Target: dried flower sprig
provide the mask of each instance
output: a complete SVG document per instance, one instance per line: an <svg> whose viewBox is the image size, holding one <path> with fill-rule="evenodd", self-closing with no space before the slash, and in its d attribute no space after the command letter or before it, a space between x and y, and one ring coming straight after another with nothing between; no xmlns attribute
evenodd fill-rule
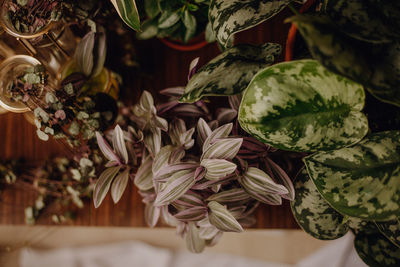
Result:
<svg viewBox="0 0 400 267"><path fill-rule="evenodd" d="M110 188L114 203L120 199L130 177L138 188L145 204L145 217L148 224L153 227L161 218L166 224L177 227L177 232L185 238L188 248L194 252L201 252L205 246L214 245L225 231L239 232L255 223L254 211L260 202L280 206L282 198L293 199L294 192L291 180L284 170L268 157L278 151L257 141L243 133L236 120L239 97L230 97L230 108L219 109L215 116L216 120L210 120L211 115L204 103L191 105L197 110L202 110L206 120L201 117L200 113L194 112L191 120L183 120L176 116L169 124L157 113L151 94L145 91L137 104L131 108L125 106L122 110L123 118L120 122L126 130L118 126L104 138L101 133L97 133L98 144L105 157L109 160L94 189L94 201L96 208L100 205ZM172 110L179 106L174 95L166 105ZM166 90L171 94L175 94L177 98L181 92L178 87ZM107 137L112 143L112 147L106 139Z"/></svg>

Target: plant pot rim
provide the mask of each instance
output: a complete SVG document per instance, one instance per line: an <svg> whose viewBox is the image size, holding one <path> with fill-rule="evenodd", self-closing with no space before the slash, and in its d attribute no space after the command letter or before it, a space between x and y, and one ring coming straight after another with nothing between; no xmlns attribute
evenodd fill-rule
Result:
<svg viewBox="0 0 400 267"><path fill-rule="evenodd" d="M174 41L170 39L166 38L160 38L160 39L164 44L173 49L180 51L193 51L198 50L204 47L209 44L205 39L205 33L203 32L198 35L194 37L186 44L182 42L178 41Z"/></svg>

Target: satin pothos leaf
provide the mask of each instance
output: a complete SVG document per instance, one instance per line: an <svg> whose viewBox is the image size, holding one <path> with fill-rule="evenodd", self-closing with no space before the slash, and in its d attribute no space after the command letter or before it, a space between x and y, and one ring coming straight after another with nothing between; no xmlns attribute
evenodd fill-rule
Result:
<svg viewBox="0 0 400 267"><path fill-rule="evenodd" d="M364 85L375 97L382 101L395 105L400 106L400 90L397 89L400 82L400 42L395 40L389 43L377 44L360 41L350 37L344 33L340 31L338 26L327 16L318 16L300 15L290 19L298 28L306 42L313 57L330 70Z"/></svg>
<svg viewBox="0 0 400 267"><path fill-rule="evenodd" d="M243 230L242 226L239 223L227 209L227 208L215 201L212 201L208 203L209 210L210 208L209 215L209 219L210 223L220 230L226 232L242 232Z"/></svg>
<svg viewBox="0 0 400 267"><path fill-rule="evenodd" d="M398 217L396 220L385 222L375 222L376 225L379 231L389 240L395 245L400 248L400 220Z"/></svg>
<svg viewBox="0 0 400 267"><path fill-rule="evenodd" d="M128 26L137 31L140 31L140 19L135 0L110 0L114 6L118 13L121 18Z"/></svg>
<svg viewBox="0 0 400 267"><path fill-rule="evenodd" d="M110 188L111 183L119 171L121 167L122 166L117 166L113 167L110 167L104 170L101 174L98 180L95 185L93 192L93 199L95 208L98 208L104 199Z"/></svg>
<svg viewBox="0 0 400 267"><path fill-rule="evenodd" d="M182 102L192 103L199 100L205 96L217 96L234 95L243 91L256 73L260 70L272 64L281 52L281 46L277 44L269 43L260 46L244 45L238 45L223 52L198 70L190 79L180 100Z"/></svg>
<svg viewBox="0 0 400 267"><path fill-rule="evenodd" d="M375 267L396 267L400 265L400 248L396 246L380 233L379 232L373 233L365 232L361 232L356 235L354 242L355 249L360 257L368 266Z"/></svg>
<svg viewBox="0 0 400 267"><path fill-rule="evenodd" d="M374 0L338 0L334 1L327 1L326 9L325 11L329 16L339 27L341 31L354 38L364 41L376 43L388 43L400 38L400 23L398 19L400 16L400 6L398 1L387 1L383 2Z"/></svg>
<svg viewBox="0 0 400 267"><path fill-rule="evenodd" d="M342 215L335 210L326 202L318 191L312 180L309 177L305 169L303 169L301 173L296 177L295 186L296 193L294 201L291 202L291 210L297 222L304 231L309 234L318 239L325 240L330 240L339 238L348 232L349 228L343 215Z"/></svg>
<svg viewBox="0 0 400 267"><path fill-rule="evenodd" d="M364 108L365 94L362 86L350 80L332 73L314 60L301 60L277 64L258 73L253 79L244 93L239 112L239 121L242 128L260 140L274 147L285 150L309 152L335 149L356 143L364 137L368 130L368 122L366 116L360 111Z"/></svg>
<svg viewBox="0 0 400 267"><path fill-rule="evenodd" d="M272 17L278 13L294 0L214 0L210 2L209 17L213 32L214 32L219 43L226 47L230 38L236 33L253 27Z"/></svg>
<svg viewBox="0 0 400 267"><path fill-rule="evenodd" d="M352 146L329 152L319 152L304 159L308 172L318 190L332 207L342 214L367 220L385 221L395 219L400 216L400 131L389 131L372 134L359 143Z"/></svg>

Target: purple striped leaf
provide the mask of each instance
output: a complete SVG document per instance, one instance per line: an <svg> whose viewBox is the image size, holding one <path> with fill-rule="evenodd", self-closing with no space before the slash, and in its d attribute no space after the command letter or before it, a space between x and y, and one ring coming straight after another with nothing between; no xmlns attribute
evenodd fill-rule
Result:
<svg viewBox="0 0 400 267"><path fill-rule="evenodd" d="M282 203L282 198L280 195L274 194L265 193L261 194L252 192L248 192L253 198L263 203L271 205L281 205Z"/></svg>
<svg viewBox="0 0 400 267"><path fill-rule="evenodd" d="M96 136L98 145L104 156L111 162L115 162L119 163L121 162L117 154L115 154L113 150L108 143L99 132L96 131Z"/></svg>
<svg viewBox="0 0 400 267"><path fill-rule="evenodd" d="M120 199L124 192L128 183L129 177L129 168L126 169L126 170L121 173L118 174L114 180L111 187L111 195L114 202L115 203L117 203Z"/></svg>
<svg viewBox="0 0 400 267"><path fill-rule="evenodd" d="M288 190L282 185L275 183L270 176L263 171L257 168L253 167L249 167L243 175L239 181L248 194L252 193L263 194L265 193L270 194L277 194L281 195L288 194Z"/></svg>
<svg viewBox="0 0 400 267"><path fill-rule="evenodd" d="M158 105L157 106L157 114L160 115L161 115L166 112L174 108L180 104L178 101L179 100L172 100L165 103Z"/></svg>
<svg viewBox="0 0 400 267"><path fill-rule="evenodd" d="M239 108L241 102L242 96L241 94L238 94L234 95L228 97L229 104L231 108L237 111Z"/></svg>
<svg viewBox="0 0 400 267"><path fill-rule="evenodd" d="M220 124L224 124L232 122L237 116L237 110L232 109L228 108L221 108L217 110L217 120L218 120Z"/></svg>
<svg viewBox="0 0 400 267"><path fill-rule="evenodd" d="M191 104L181 104L177 106L173 109L173 110L175 114L179 114L180 116L189 117L201 117L206 115L204 111L200 108Z"/></svg>
<svg viewBox="0 0 400 267"><path fill-rule="evenodd" d="M221 126L216 129L210 134L209 134L207 138L204 142L203 147L203 152L207 150L211 144L212 144L218 139L227 137L231 133L233 125L234 124L230 123Z"/></svg>
<svg viewBox="0 0 400 267"><path fill-rule="evenodd" d="M216 201L220 203L230 203L234 202L247 201L251 199L250 195L243 189L241 188L236 188L232 189L220 192L221 193L214 194L207 198L207 201Z"/></svg>
<svg viewBox="0 0 400 267"><path fill-rule="evenodd" d="M134 179L134 183L138 188L138 189L142 191L146 191L151 189L154 187L153 180L153 174L151 169L153 162L152 158L148 155L143 161L136 174Z"/></svg>
<svg viewBox="0 0 400 267"><path fill-rule="evenodd" d="M266 162L273 173L274 177L288 190L288 194L286 194L282 195L282 197L291 201L293 201L295 196L295 191L294 186L292 181L285 171L278 165L270 159L267 156L266 161Z"/></svg>
<svg viewBox="0 0 400 267"><path fill-rule="evenodd" d="M170 124L170 126L168 134L171 140L172 144L176 146L180 146L182 143L181 137L183 133L185 133L187 130L185 123L182 119L174 119Z"/></svg>
<svg viewBox="0 0 400 267"><path fill-rule="evenodd" d="M197 182L192 188L192 189L197 190L204 190L208 188L212 188L214 185L227 183L232 180L236 180L237 179L237 175L235 174L224 177L218 180L212 180L212 181L204 179Z"/></svg>
<svg viewBox="0 0 400 267"><path fill-rule="evenodd" d="M187 208L196 207L203 207L206 205L205 204L201 195L198 194L193 191L190 190L187 192L181 197L172 203L175 207L176 204L178 206L178 210Z"/></svg>
<svg viewBox="0 0 400 267"><path fill-rule="evenodd" d="M146 147L151 154L152 156L157 155L161 148L161 131L159 128L155 128L154 131L147 133L144 137L144 143Z"/></svg>
<svg viewBox="0 0 400 267"><path fill-rule="evenodd" d="M222 237L223 233L222 231L219 231L213 238L206 240L206 244L207 246L212 247L216 245Z"/></svg>
<svg viewBox="0 0 400 267"><path fill-rule="evenodd" d="M117 155L118 155L120 159L122 159L124 164L127 164L128 162L128 154L124 138L124 133L120 127L121 126L117 125L114 130L114 132L112 140L113 146Z"/></svg>
<svg viewBox="0 0 400 267"><path fill-rule="evenodd" d="M162 167L160 169L154 177L154 180L158 181L162 181L169 178L170 177L172 173L174 173L178 171L188 170L192 171L197 169L198 165L198 163L174 163L176 164L166 165L165 165Z"/></svg>
<svg viewBox="0 0 400 267"><path fill-rule="evenodd" d="M199 206L195 207L191 207L181 211L174 215L174 217L180 221L186 222L193 221L197 222L198 221L206 217L207 213L207 208L203 206L204 207L200 207Z"/></svg>
<svg viewBox="0 0 400 267"><path fill-rule="evenodd" d="M209 145L207 149L203 152L201 159L201 160L206 159L222 159L231 160L236 156L239 151L242 144L243 140L242 138L223 138L225 139L220 139L215 141L213 144Z"/></svg>
<svg viewBox="0 0 400 267"><path fill-rule="evenodd" d="M224 159L203 159L199 165L203 166L206 170L205 178L209 180L217 180L226 176L233 173L236 169L237 168L236 164L235 164Z"/></svg>
<svg viewBox="0 0 400 267"><path fill-rule="evenodd" d="M186 193L195 183L195 176L194 178L195 170L182 170L174 173L171 176L158 193L155 202L155 206L160 206L167 205L176 200Z"/></svg>
<svg viewBox="0 0 400 267"><path fill-rule="evenodd" d="M163 118L156 115L154 115L153 120L155 126L159 128L165 132L168 131L168 124L167 120ZM154 114L156 113L154 110Z"/></svg>
<svg viewBox="0 0 400 267"><path fill-rule="evenodd" d="M193 60L192 60L190 64L189 69L188 78L187 76L188 81L190 80L192 76L196 73L198 65L199 65L199 60L200 58L198 57Z"/></svg>
<svg viewBox="0 0 400 267"><path fill-rule="evenodd" d="M145 111L150 111L154 105L154 101L152 95L148 91L144 90L140 98L139 102L139 106Z"/></svg>
<svg viewBox="0 0 400 267"><path fill-rule="evenodd" d="M243 227L248 228L249 228L253 226L257 223L257 220L255 216L253 215L251 216L247 216L238 220L238 221Z"/></svg>
<svg viewBox="0 0 400 267"><path fill-rule="evenodd" d="M205 240L199 237L199 230L197 226L193 222L189 222L187 226L187 229L185 235L185 240L188 250L194 253L200 253L204 250L205 246Z"/></svg>
<svg viewBox="0 0 400 267"><path fill-rule="evenodd" d="M197 141L200 146L202 146L204 142L207 138L212 133L211 129L202 117L198 120L197 127L197 132L198 136L197 137Z"/></svg>
<svg viewBox="0 0 400 267"><path fill-rule="evenodd" d="M160 217L161 211L161 207L155 207L153 204L153 202L149 202L151 203L146 204L144 213L145 217L145 220L148 226L152 228L155 227Z"/></svg>
<svg viewBox="0 0 400 267"><path fill-rule="evenodd" d="M181 97L184 92L184 87L170 87L172 88L167 88L160 91L158 92L162 95L178 97Z"/></svg>
<svg viewBox="0 0 400 267"><path fill-rule="evenodd" d="M227 208L215 201L211 201L208 205L209 209L210 209L209 213L209 217L210 223L220 230L226 232L242 232L243 230L242 226L239 223L232 215L227 209Z"/></svg>
<svg viewBox="0 0 400 267"><path fill-rule="evenodd" d="M199 230L200 230L199 233L200 238L207 240L211 240L212 239L219 233L220 233L220 230L219 230L213 225L209 222L209 218L205 218L201 220L196 224L200 227Z"/></svg>
<svg viewBox="0 0 400 267"><path fill-rule="evenodd" d="M161 208L160 206L161 213L161 217L163 222L168 225L173 227L177 227L180 223L168 210L168 206L162 206Z"/></svg>
<svg viewBox="0 0 400 267"><path fill-rule="evenodd" d="M175 148L169 145L168 145L163 147L162 147L155 157L151 168L154 175L155 176L157 176L161 168L167 165L168 165L171 154L174 149Z"/></svg>
<svg viewBox="0 0 400 267"><path fill-rule="evenodd" d="M104 199L109 190L112 181L119 171L121 167L122 166L117 166L115 167L111 167L104 170L97 181L94 188L93 193L93 199L95 208L98 208Z"/></svg>

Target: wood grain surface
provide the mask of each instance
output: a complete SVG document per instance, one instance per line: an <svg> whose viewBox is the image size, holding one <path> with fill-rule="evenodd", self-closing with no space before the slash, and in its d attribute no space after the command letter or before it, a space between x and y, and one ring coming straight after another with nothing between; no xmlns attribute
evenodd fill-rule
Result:
<svg viewBox="0 0 400 267"><path fill-rule="evenodd" d="M154 93L166 87L185 85L189 63L196 57L200 57L200 64L202 65L220 53L216 44L210 44L199 50L191 52L181 52L166 47L159 39L135 42L137 58L140 63L141 73L146 73L145 77L138 77L140 72L122 69L117 64L110 61L109 66L118 73L122 73L125 78L121 97L124 101L134 103L144 89L149 90ZM36 136L35 127L27 122L21 114L8 114L0 115L0 159L13 159L22 157L30 161L38 161L55 156L66 155L68 151L63 144L52 140L45 142L39 140ZM77 225L104 226L129 226L138 227L145 226L144 217L144 206L141 202L141 198L134 186L130 184L118 204L114 205L109 195L98 209L95 209L92 203L87 203L83 209L77 209L77 218L68 224ZM35 194L26 188L10 187L0 195L0 224L24 224L24 207L34 204ZM284 47L289 26L282 21L291 14L290 10L285 10L281 14L269 21L258 26L250 31L243 32L237 35L236 42L258 44L269 42L280 43ZM289 203L285 200L283 206L272 206L262 205L257 212L257 224L254 228L280 228L285 229L298 227L290 211ZM37 223L46 225L53 224L49 215L52 211L50 207ZM109 49L113 49L113 41L117 45L116 37L111 33L109 37ZM120 52L116 48L111 54Z"/></svg>

